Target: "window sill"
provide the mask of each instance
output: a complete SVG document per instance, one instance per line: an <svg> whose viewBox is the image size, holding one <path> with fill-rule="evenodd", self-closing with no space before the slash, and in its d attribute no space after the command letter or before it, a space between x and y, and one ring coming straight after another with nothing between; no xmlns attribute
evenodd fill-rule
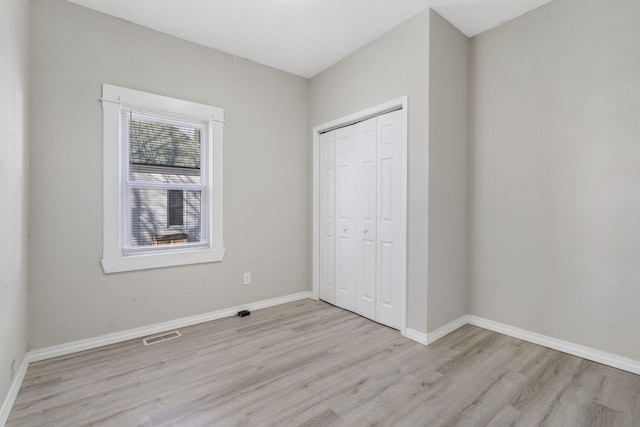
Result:
<svg viewBox="0 0 640 427"><path fill-rule="evenodd" d="M159 254L157 253L149 254L131 255L112 258L104 258L100 261L106 274L113 273L165 267L194 264L202 263L219 262L223 260L225 252L224 248L215 249L197 250L185 252L176 252Z"/></svg>

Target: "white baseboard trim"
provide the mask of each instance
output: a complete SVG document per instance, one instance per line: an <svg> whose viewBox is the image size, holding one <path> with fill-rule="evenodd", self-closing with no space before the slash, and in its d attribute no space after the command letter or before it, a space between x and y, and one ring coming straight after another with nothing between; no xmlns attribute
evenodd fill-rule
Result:
<svg viewBox="0 0 640 427"><path fill-rule="evenodd" d="M88 350L164 332L170 330L185 327L235 315L240 310L247 309L251 311L270 307L313 297L312 293L308 291L275 298L223 309L212 312L178 319L138 328L123 331L96 337L30 351L27 355L28 362L30 363L67 355L78 352Z"/></svg>
<svg viewBox="0 0 640 427"><path fill-rule="evenodd" d="M414 341L424 345L427 345L427 334L424 333L410 328L406 328L404 336Z"/></svg>
<svg viewBox="0 0 640 427"><path fill-rule="evenodd" d="M468 316L464 315L431 332L426 334L411 328L407 328L404 336L423 345L429 345L452 332L458 329L468 323Z"/></svg>
<svg viewBox="0 0 640 427"><path fill-rule="evenodd" d="M621 356L584 346L526 330L475 316L467 316L469 324L516 338L546 347L606 365L636 374L640 374L640 361L631 359Z"/></svg>
<svg viewBox="0 0 640 427"><path fill-rule="evenodd" d="M423 345L429 345L466 324L469 324L519 339L546 347L569 354L629 372L640 375L640 361L584 346L512 326L472 315L465 315L427 334L407 327L405 336Z"/></svg>
<svg viewBox="0 0 640 427"><path fill-rule="evenodd" d="M427 345L431 344L436 341L454 331L467 324L468 322L468 315L464 315L444 325L433 332L427 333L426 337L426 341Z"/></svg>
<svg viewBox="0 0 640 427"><path fill-rule="evenodd" d="M17 371L7 395L0 409L0 426L4 427L8 419L9 415L19 391L24 379L29 363L27 354L23 359L22 363L18 371Z"/></svg>

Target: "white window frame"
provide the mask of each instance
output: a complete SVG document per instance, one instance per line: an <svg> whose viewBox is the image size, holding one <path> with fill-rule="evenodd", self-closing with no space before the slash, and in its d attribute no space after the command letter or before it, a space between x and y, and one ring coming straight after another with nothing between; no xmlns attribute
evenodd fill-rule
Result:
<svg viewBox="0 0 640 427"><path fill-rule="evenodd" d="M103 129L103 250L102 265L105 273L110 273L182 265L222 261L224 257L222 214L223 216L222 168L224 110L220 108L107 84L102 85ZM210 204L206 210L208 217L208 244L203 247L188 247L162 248L131 253L123 250L123 216L122 212L123 194L126 190L122 176L124 154L122 149L127 146L121 139L121 108L136 108L179 115L208 122L209 128L206 155L201 161L208 161L209 172L206 176L208 187L208 200Z"/></svg>

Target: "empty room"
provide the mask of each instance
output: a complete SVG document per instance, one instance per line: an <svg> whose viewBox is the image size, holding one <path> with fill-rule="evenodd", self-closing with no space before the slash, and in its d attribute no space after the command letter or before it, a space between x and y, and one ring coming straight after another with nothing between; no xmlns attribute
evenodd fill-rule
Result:
<svg viewBox="0 0 640 427"><path fill-rule="evenodd" d="M640 426L640 1L623 0L1 0L0 9L0 426Z"/></svg>

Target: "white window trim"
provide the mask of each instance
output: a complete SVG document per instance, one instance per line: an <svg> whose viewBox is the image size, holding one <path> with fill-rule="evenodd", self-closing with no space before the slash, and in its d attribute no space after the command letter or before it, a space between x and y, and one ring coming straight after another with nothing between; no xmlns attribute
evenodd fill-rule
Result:
<svg viewBox="0 0 640 427"><path fill-rule="evenodd" d="M180 265L222 261L224 256L222 217L223 213L222 171L224 109L220 108L107 84L103 84L102 91L103 123L103 256L101 261L105 273L111 273ZM183 115L209 122L209 138L208 163L211 167L208 176L209 199L212 206L208 209L209 227L208 246L194 248L190 250L185 248L172 250L164 248L156 252L147 252L139 254L123 254L121 213L122 193L121 167L122 149L120 138L120 110L122 105L133 107Z"/></svg>

